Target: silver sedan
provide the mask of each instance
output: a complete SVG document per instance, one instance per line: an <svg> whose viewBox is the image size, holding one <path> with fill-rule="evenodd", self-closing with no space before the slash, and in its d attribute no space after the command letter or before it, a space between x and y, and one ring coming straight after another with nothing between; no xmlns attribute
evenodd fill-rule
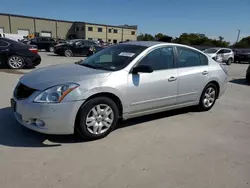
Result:
<svg viewBox="0 0 250 188"><path fill-rule="evenodd" d="M202 52L188 46L170 43L150 42L128 42L106 48L99 52L76 64L53 66L36 70L22 77L16 87L11 102L17 121L24 126L38 132L49 134L72 134L76 131L86 139L96 139L101 138L109 134L116 126L119 118L123 119L127 119L168 110L191 106L197 106L200 110L205 111L210 110L213 106L218 98L222 95L226 88L227 82L227 72L226 68L219 64Z"/></svg>

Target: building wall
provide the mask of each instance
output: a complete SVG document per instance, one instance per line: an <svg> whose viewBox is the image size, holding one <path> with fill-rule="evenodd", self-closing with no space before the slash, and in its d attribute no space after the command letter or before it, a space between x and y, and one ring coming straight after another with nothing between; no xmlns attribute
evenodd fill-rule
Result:
<svg viewBox="0 0 250 188"><path fill-rule="evenodd" d="M123 41L130 40L137 40L137 35L136 30L132 29L125 29L124 27L123 32ZM134 32L134 35L131 33Z"/></svg>
<svg viewBox="0 0 250 188"><path fill-rule="evenodd" d="M57 21L57 37L60 38L64 38L62 39L67 38L65 37L69 34L72 34L70 33L72 26L73 28L73 22L69 22Z"/></svg>
<svg viewBox="0 0 250 188"><path fill-rule="evenodd" d="M52 37L56 37L56 22L51 20L35 19L36 31L37 32L41 33L43 31L50 32L52 33Z"/></svg>
<svg viewBox="0 0 250 188"><path fill-rule="evenodd" d="M5 34L6 33L10 33L10 31L9 28L10 30L9 23L9 17L4 15L0 15L0 28L3 28Z"/></svg>
<svg viewBox="0 0 250 188"><path fill-rule="evenodd" d="M118 44L120 41L131 40L136 40L136 34L131 36L131 31L136 31L135 29L123 28L119 26L109 26L100 24L96 24L81 22L75 22L63 21L29 17L16 15L10 15L10 25L9 22L9 15L1 14L0 12L0 28L4 28L4 33L8 33L17 34L18 29L28 30L30 34L34 32L38 32L40 33L43 31L47 32L51 32L53 38L54 37L65 38L69 35L74 35L78 38L83 38L87 39L91 38L96 40L100 39L105 42L109 42L114 43L114 39ZM92 31L88 31L88 27L92 27L93 29ZM98 32L98 28L102 28L102 32ZM114 30L117 30L117 33L114 33ZM112 29L110 34L109 29Z"/></svg>
<svg viewBox="0 0 250 188"><path fill-rule="evenodd" d="M122 28L114 27L110 27L110 26L106 29L108 29L107 37L108 39L108 43L110 39L112 44L113 42L114 44L114 39L115 41L116 39L118 44L121 40L122 42ZM117 33L114 33L114 30L117 30ZM111 33L110 34L109 29L111 29Z"/></svg>
<svg viewBox="0 0 250 188"><path fill-rule="evenodd" d="M87 24L86 22L85 27L86 39L93 38L91 39L96 40L100 39L104 41L106 41L106 26L102 25ZM91 27L94 29L91 31L89 31L88 28ZM98 28L101 28L102 30L102 32L98 32Z"/></svg>
<svg viewBox="0 0 250 188"><path fill-rule="evenodd" d="M28 33L33 33L34 31L34 19L30 18L19 17L15 16L10 16L11 26L11 33L16 34L18 33L18 29L27 30L30 32Z"/></svg>

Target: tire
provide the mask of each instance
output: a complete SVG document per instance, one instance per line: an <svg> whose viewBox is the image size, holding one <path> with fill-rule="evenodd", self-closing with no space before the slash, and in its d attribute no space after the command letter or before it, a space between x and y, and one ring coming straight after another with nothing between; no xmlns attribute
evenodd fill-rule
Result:
<svg viewBox="0 0 250 188"><path fill-rule="evenodd" d="M250 82L250 74L247 74L246 76L246 80L249 84Z"/></svg>
<svg viewBox="0 0 250 188"><path fill-rule="evenodd" d="M79 120L77 126L76 124L76 128L77 132L81 135L81 137L87 140L93 140L100 139L107 136L112 130L114 130L118 122L118 118L119 114L118 108L114 101L106 97L97 97L92 99L91 99L84 104L82 106L79 111L78 116ZM101 110L98 110L98 106L100 107ZM106 115L105 116L105 111L107 111Z"/></svg>
<svg viewBox="0 0 250 188"><path fill-rule="evenodd" d="M73 52L70 50L68 49L64 51L64 56L68 57L72 57L73 56Z"/></svg>
<svg viewBox="0 0 250 188"><path fill-rule="evenodd" d="M215 103L218 95L218 89L215 84L211 83L207 84L202 93L198 107L201 111L207 111L211 109Z"/></svg>
<svg viewBox="0 0 250 188"><path fill-rule="evenodd" d="M54 52L54 47L52 46L49 47L49 52Z"/></svg>
<svg viewBox="0 0 250 188"><path fill-rule="evenodd" d="M21 56L15 55L13 55L9 57L7 62L8 66L12 69L19 69L23 68L25 64L24 65L24 60Z"/></svg>
<svg viewBox="0 0 250 188"><path fill-rule="evenodd" d="M230 57L226 63L227 65L231 65L233 61L232 57L231 59Z"/></svg>

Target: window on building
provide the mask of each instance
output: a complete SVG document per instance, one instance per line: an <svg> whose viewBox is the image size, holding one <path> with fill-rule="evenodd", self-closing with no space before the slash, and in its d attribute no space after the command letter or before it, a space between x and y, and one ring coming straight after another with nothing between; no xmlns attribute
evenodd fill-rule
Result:
<svg viewBox="0 0 250 188"><path fill-rule="evenodd" d="M153 70L161 70L174 68L174 56L173 47L161 47L163 48L159 48L152 51L143 58L139 63L141 65L147 65L151 67L152 67Z"/></svg>
<svg viewBox="0 0 250 188"><path fill-rule="evenodd" d="M118 31L119 30L115 29L114 28L113 33L118 33Z"/></svg>
<svg viewBox="0 0 250 188"><path fill-rule="evenodd" d="M111 39L108 39L108 42L111 42Z"/></svg>
<svg viewBox="0 0 250 188"><path fill-rule="evenodd" d="M131 31L131 35L135 35L135 31Z"/></svg>
<svg viewBox="0 0 250 188"><path fill-rule="evenodd" d="M102 39L100 38L98 38L98 41L102 41Z"/></svg>
<svg viewBox="0 0 250 188"><path fill-rule="evenodd" d="M76 27L76 31L79 31L79 27Z"/></svg>
<svg viewBox="0 0 250 188"><path fill-rule="evenodd" d="M112 33L112 29L108 29L108 32L111 33Z"/></svg>
<svg viewBox="0 0 250 188"><path fill-rule="evenodd" d="M117 40L114 39L113 42L115 45L117 42Z"/></svg>
<svg viewBox="0 0 250 188"><path fill-rule="evenodd" d="M88 31L93 31L93 27L88 27Z"/></svg>
<svg viewBox="0 0 250 188"><path fill-rule="evenodd" d="M88 40L93 40L93 38L88 38Z"/></svg>
<svg viewBox="0 0 250 188"><path fill-rule="evenodd" d="M98 28L98 32L102 32L102 28Z"/></svg>
<svg viewBox="0 0 250 188"><path fill-rule="evenodd" d="M178 53L178 67L180 68L189 67L198 66L207 65L208 63L207 57L206 57L202 54L194 50L183 47L177 47Z"/></svg>
<svg viewBox="0 0 250 188"><path fill-rule="evenodd" d="M85 29L84 25L83 27L82 25L81 30L84 31Z"/></svg>

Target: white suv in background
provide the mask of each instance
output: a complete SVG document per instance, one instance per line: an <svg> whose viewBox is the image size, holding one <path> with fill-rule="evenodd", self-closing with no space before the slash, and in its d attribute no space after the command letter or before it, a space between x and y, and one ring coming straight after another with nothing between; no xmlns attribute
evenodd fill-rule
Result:
<svg viewBox="0 0 250 188"><path fill-rule="evenodd" d="M231 49L227 48L209 48L203 51L215 60L219 62L224 62L228 65L230 65L234 60L234 53Z"/></svg>

